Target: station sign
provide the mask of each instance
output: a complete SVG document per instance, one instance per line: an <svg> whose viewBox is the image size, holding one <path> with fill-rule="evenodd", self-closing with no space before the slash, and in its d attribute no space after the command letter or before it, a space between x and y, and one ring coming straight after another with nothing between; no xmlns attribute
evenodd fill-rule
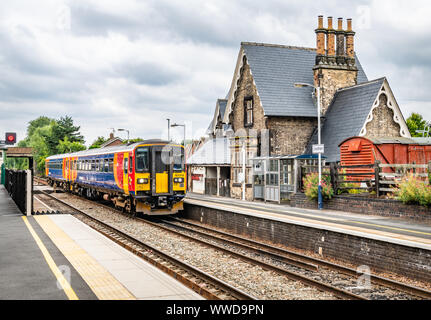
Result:
<svg viewBox="0 0 431 320"><path fill-rule="evenodd" d="M312 146L312 153L315 154L323 154L324 152L324 144L315 144L313 145Z"/></svg>

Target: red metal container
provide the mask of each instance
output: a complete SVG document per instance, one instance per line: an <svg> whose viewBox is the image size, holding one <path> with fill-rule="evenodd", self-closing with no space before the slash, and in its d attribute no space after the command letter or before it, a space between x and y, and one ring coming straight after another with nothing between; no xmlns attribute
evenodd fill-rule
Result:
<svg viewBox="0 0 431 320"><path fill-rule="evenodd" d="M427 164L431 159L431 138L405 138L401 137L385 138L378 138L352 137L345 140L339 145L340 149L340 162L342 166L374 164L375 160L379 160L382 164ZM372 173L371 169L355 169L354 172ZM394 172L393 168L384 168L383 172Z"/></svg>

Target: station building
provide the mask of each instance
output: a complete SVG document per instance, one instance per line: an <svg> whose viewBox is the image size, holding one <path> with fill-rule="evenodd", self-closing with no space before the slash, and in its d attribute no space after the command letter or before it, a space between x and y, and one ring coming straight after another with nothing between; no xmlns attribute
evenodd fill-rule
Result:
<svg viewBox="0 0 431 320"><path fill-rule="evenodd" d="M316 32L316 48L310 48L273 44L242 42L240 48L230 88L225 99L218 99L213 118L208 129L209 137L230 140L230 197L253 200L259 197L268 200L287 198L289 193L295 192L298 178L295 168L301 163L316 163L316 155L312 155L312 145L317 143L317 103L313 88L308 87L296 88L295 83L306 83L320 88L320 94L322 143L325 147L324 157L326 162L336 162L340 160L338 144L352 136L383 137L411 137L407 126L388 81L385 77L369 81L354 50L354 39L355 33L352 29L352 19L347 19L347 28L343 28L343 18L338 18L338 27L334 29L332 17L328 17L327 27L323 27L323 16L319 16ZM271 186L278 186L278 196L271 197Z"/></svg>

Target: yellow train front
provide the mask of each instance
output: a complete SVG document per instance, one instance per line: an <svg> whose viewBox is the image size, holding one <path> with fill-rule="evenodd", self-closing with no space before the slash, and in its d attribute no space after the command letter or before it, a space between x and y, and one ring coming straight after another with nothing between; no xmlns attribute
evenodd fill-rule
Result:
<svg viewBox="0 0 431 320"><path fill-rule="evenodd" d="M180 145L171 144L167 141L157 140L146 140L134 144L87 150L74 153L51 156L46 159L46 174L51 185L93 199L100 199L111 200L116 207L128 212L138 212L150 215L174 214L183 209L183 201L186 191L186 179L184 157L184 148Z"/></svg>

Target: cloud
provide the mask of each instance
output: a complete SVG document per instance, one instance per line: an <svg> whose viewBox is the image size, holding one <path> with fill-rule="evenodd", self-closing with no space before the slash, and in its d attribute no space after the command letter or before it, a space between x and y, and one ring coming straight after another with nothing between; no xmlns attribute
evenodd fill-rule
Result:
<svg viewBox="0 0 431 320"><path fill-rule="evenodd" d="M189 136L206 129L213 113L216 99L225 97L230 86L241 41L249 41L314 47L317 15L352 17L356 33L355 48L369 79L386 76L406 117L413 110L421 111L426 119L431 119L431 94L427 89L431 82L429 33L431 20L428 19L429 5L423 1L409 1L365 0L352 3L338 0L326 1L283 0L261 1L240 0L234 1L221 0L217 1L127 0L120 1L70 0L61 1L47 0L33 4L23 0L18 0L0 5L0 61L0 131L17 130L22 139L28 122L42 114L56 118L67 115L72 116L89 144L100 135L108 136L111 127L130 129L131 137L154 138L167 136L167 117L178 123L186 122ZM177 136L182 139L180 130Z"/></svg>

